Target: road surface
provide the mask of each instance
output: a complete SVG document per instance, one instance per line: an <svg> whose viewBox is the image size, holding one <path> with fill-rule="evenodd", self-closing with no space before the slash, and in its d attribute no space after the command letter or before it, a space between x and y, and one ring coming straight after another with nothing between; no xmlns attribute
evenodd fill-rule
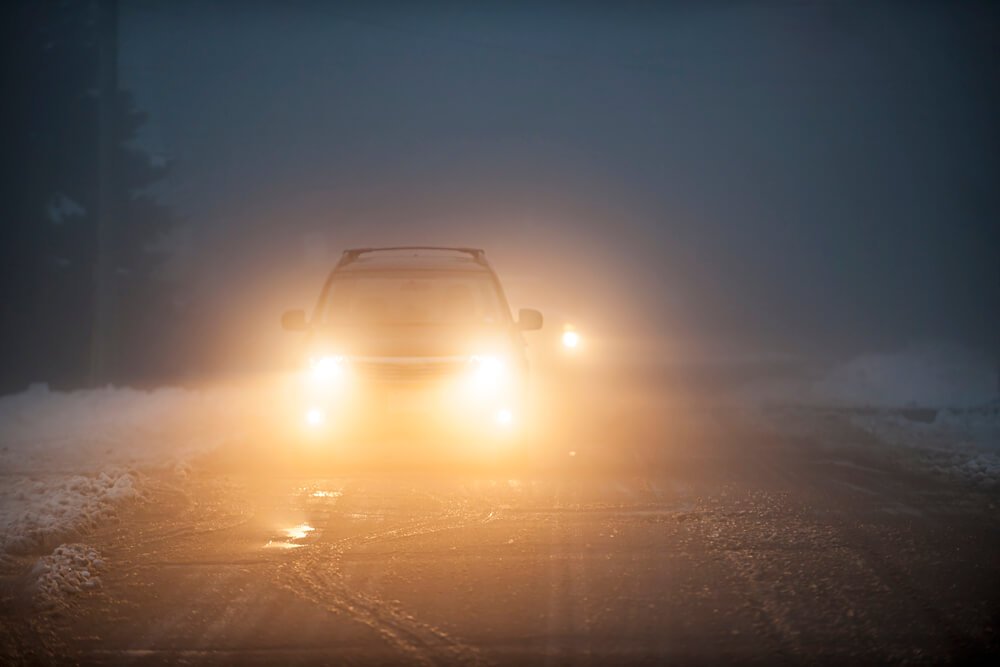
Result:
<svg viewBox="0 0 1000 667"><path fill-rule="evenodd" d="M942 664L990 660L1000 647L1000 527L993 494L907 470L867 448L828 450L817 442L763 431L720 412L701 414L702 426L672 433L670 446L612 441L548 444L544 458L503 467L271 470L234 465L239 455L198 466L188 476L151 476L145 501L85 539L107 560L102 587L79 595L63 612L37 611L26 602L10 604L3 614L5 652L9 661L100 664L656 664L906 662Z"/></svg>

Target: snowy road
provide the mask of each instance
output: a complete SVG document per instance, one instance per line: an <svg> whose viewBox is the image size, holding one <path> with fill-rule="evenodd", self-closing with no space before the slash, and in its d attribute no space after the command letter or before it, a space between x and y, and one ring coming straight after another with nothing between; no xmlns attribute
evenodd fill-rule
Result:
<svg viewBox="0 0 1000 667"><path fill-rule="evenodd" d="M361 663L480 664L749 661L761 663L868 661L961 662L1000 651L1000 531L995 492L904 472L890 461L851 451L831 452L794 438L766 435L732 424L690 436L683 446L653 454L639 446L588 451L510 470L390 473L341 471L320 476L259 474L218 462L181 477L164 473L147 481L147 498L86 538L108 563L101 588L81 592L67 611L36 613L16 599L4 610L2 639L8 660L90 663L341 664Z"/></svg>

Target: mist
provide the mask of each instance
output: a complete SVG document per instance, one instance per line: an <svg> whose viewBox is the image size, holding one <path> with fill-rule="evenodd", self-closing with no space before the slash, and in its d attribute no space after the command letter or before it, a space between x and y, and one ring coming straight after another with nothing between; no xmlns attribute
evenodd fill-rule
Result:
<svg viewBox="0 0 1000 667"><path fill-rule="evenodd" d="M411 243L479 246L505 276L513 305L537 306L553 314L550 322L579 321L623 349L658 359L794 358L834 361L936 341L967 347L996 358L1000 306L998 163L997 10L988 4L942 5L784 3L704 6L694 3L570 9L544 5L470 8L453 5L266 3L137 2L121 5L118 22L120 84L145 116L132 143L166 172L145 191L173 213L173 224L156 242L155 276L171 293L163 364L143 374L189 375L262 363L283 344L276 318L285 307L310 306L339 253L349 246Z"/></svg>
<svg viewBox="0 0 1000 667"><path fill-rule="evenodd" d="M985 347L994 345L1000 289L995 195L996 137L995 11L973 5L958 13L931 7L814 5L561 11L543 8L468 10L262 5L246 11L151 3L127 9L123 17L123 77L152 116L141 141L177 163L164 186L165 197L184 211L187 223L174 261L197 266L198 281L228 305L259 303L265 294L310 298L339 248L404 241L482 245L501 268L534 276L565 298L562 309L621 334L662 333L715 353L849 354L939 338Z"/></svg>
<svg viewBox="0 0 1000 667"><path fill-rule="evenodd" d="M843 1L507 3L131 0L12 0L0 4L4 100L0 112L0 487L0 661L4 664L698 664L1000 664L1000 224L1000 2Z"/></svg>

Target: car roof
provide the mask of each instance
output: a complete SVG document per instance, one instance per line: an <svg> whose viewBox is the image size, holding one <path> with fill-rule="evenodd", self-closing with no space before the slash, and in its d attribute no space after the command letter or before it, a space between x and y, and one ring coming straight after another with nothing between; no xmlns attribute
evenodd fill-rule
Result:
<svg viewBox="0 0 1000 667"><path fill-rule="evenodd" d="M381 253L361 256L337 268L337 273L351 273L355 272L411 270L442 271L459 271L483 273L489 273L489 267L471 256L447 254L436 254L421 252L400 251L399 253Z"/></svg>

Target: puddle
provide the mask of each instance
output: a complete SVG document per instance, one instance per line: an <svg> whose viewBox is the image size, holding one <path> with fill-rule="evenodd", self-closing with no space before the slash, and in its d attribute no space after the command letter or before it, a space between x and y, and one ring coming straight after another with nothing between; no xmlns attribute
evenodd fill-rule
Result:
<svg viewBox="0 0 1000 667"><path fill-rule="evenodd" d="M313 527L305 523L285 529L285 533L287 537L293 540L302 540L315 530Z"/></svg>
<svg viewBox="0 0 1000 667"><path fill-rule="evenodd" d="M302 542L314 532L315 528L305 522L297 525L282 529L280 532L284 535L284 539L269 539L263 548L278 549L293 549L305 546Z"/></svg>
<svg viewBox="0 0 1000 667"><path fill-rule="evenodd" d="M304 544L300 544L288 542L278 541L269 540L264 546L265 549L294 549L299 548L305 546Z"/></svg>

